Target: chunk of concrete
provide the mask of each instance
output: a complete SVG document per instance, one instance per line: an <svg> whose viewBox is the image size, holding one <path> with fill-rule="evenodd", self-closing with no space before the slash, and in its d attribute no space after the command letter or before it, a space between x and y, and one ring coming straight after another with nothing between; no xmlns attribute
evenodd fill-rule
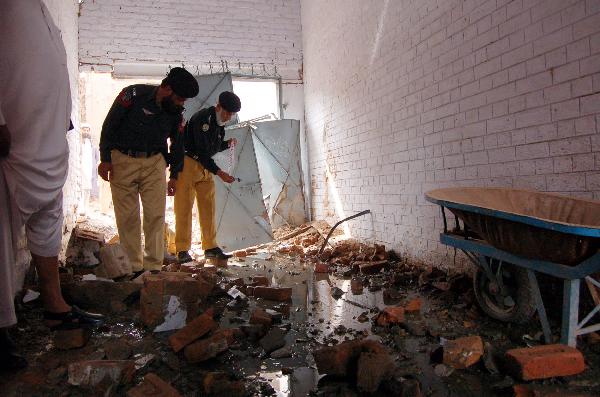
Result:
<svg viewBox="0 0 600 397"><path fill-rule="evenodd" d="M99 252L100 260L100 264L94 269L94 273L99 277L111 279L115 279L132 273L132 266L126 253L122 246L119 244L108 244L101 247Z"/></svg>

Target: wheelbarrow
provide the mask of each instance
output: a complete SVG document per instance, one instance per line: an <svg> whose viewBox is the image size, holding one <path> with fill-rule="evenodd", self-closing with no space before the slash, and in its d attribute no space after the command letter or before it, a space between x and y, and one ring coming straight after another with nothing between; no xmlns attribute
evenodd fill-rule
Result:
<svg viewBox="0 0 600 397"><path fill-rule="evenodd" d="M563 296L561 342L570 346L575 346L577 336L600 330L600 323L589 324L590 320L600 311L600 299L595 299L596 307L579 322L579 298L581 281L585 280L591 290L600 285L591 275L600 271L600 202L563 196L555 194L508 188L449 188L430 191L425 194L427 201L440 205L445 229L440 236L441 243L462 251L477 267L473 280L475 296L482 310L492 317L502 321L515 322L527 322L537 310L546 342L551 343L552 337L536 274L541 273L561 279L563 283ZM446 209L455 215L455 226L449 230Z"/></svg>

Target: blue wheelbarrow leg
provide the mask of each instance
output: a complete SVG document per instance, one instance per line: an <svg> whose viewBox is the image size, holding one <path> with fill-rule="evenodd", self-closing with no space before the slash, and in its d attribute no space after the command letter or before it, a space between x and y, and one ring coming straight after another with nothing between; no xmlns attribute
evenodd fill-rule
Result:
<svg viewBox="0 0 600 397"><path fill-rule="evenodd" d="M561 343L568 345L572 347L576 347L576 343L578 324L579 298L580 288L580 279L564 279L563 298L562 328L561 337Z"/></svg>
<svg viewBox="0 0 600 397"><path fill-rule="evenodd" d="M528 277L535 301L536 307L540 320L546 344L552 344L552 335L544 305L539 288L536 275L534 271L527 269Z"/></svg>

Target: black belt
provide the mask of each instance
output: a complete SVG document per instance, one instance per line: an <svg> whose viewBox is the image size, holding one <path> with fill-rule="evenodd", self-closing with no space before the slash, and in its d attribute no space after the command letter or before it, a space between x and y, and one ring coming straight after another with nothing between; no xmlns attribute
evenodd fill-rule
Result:
<svg viewBox="0 0 600 397"><path fill-rule="evenodd" d="M129 150L121 149L116 149L120 152L128 156L135 158L148 158L157 154L162 153L159 151L152 151L148 152L140 151L136 151L128 149Z"/></svg>

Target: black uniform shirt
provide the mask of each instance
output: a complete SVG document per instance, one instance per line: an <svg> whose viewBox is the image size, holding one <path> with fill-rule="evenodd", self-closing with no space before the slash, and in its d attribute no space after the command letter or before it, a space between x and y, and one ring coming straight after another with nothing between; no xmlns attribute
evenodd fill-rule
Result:
<svg viewBox="0 0 600 397"><path fill-rule="evenodd" d="M215 154L228 148L228 142L224 140L225 132L224 127L217 125L215 106L202 109L193 115L185 127L185 137L184 144L186 153L198 161L205 169L214 174L218 172L219 168L212 158Z"/></svg>
<svg viewBox="0 0 600 397"><path fill-rule="evenodd" d="M170 166L171 178L176 178L183 166L183 149L181 135L184 125L182 114L172 115L164 112L156 102L155 96L158 86L139 84L125 87L117 97L110 109L103 124L100 141L101 162L111 162L111 149L145 152L158 152L162 153L166 161ZM170 154L167 145L167 138L170 138Z"/></svg>

